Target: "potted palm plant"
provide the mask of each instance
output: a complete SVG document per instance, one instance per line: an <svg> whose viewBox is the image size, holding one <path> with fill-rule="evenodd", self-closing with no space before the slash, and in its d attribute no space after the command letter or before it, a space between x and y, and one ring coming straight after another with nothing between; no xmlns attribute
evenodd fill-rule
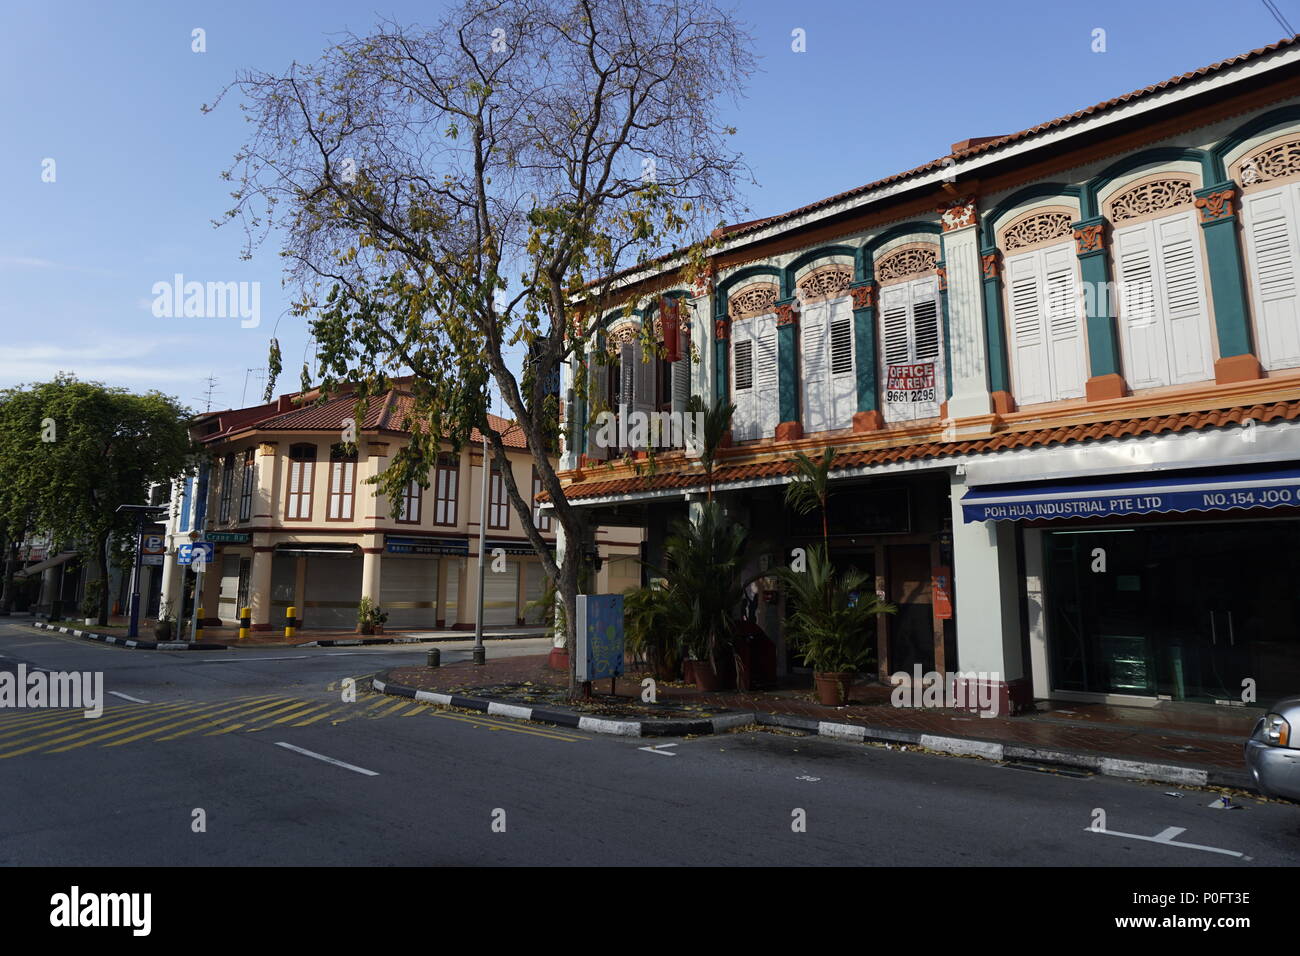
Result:
<svg viewBox="0 0 1300 956"><path fill-rule="evenodd" d="M896 608L878 598L871 586L869 574L853 568L837 574L823 545L808 550L805 570L797 571L785 566L775 571L787 589L788 607L793 608L786 618L785 633L791 644L812 668L818 701L824 704L838 706L846 704L857 672L868 664L874 652L874 619L881 614L894 613Z"/></svg>
<svg viewBox="0 0 1300 956"><path fill-rule="evenodd" d="M664 546L665 573L668 583L668 618L690 660L695 682L701 690L719 690L734 671L732 656L735 614L743 593L742 571L745 557L746 529L728 518L716 502L705 502L696 521L678 522Z"/></svg>
<svg viewBox="0 0 1300 956"><path fill-rule="evenodd" d="M88 626L94 625L98 619L102 586L99 580L86 582L80 609L84 624Z"/></svg>
<svg viewBox="0 0 1300 956"><path fill-rule="evenodd" d="M160 641L171 641L175 621L173 616L171 602L163 602L160 608L158 616L154 624L154 635Z"/></svg>
<svg viewBox="0 0 1300 956"><path fill-rule="evenodd" d="M681 670L681 644L678 633L672 622L672 594L665 586L652 586L627 589L624 593L624 617L627 648L637 660L642 660L649 664L657 680L676 680Z"/></svg>
<svg viewBox="0 0 1300 956"><path fill-rule="evenodd" d="M363 596L358 605L358 629L361 634L366 635L377 633L382 633L382 626L388 620L388 615L370 596Z"/></svg>

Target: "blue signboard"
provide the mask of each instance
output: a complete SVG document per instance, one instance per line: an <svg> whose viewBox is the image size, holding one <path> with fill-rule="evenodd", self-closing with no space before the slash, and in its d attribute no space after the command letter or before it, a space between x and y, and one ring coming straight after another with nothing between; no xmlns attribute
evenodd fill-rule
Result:
<svg viewBox="0 0 1300 956"><path fill-rule="evenodd" d="M1044 484L979 488L969 491L962 500L964 521L1015 520L1120 516L1146 514L1266 508L1300 505L1300 470L1286 470L1222 472L1172 476L1147 475L1141 478L1117 479L1102 483L1060 485Z"/></svg>
<svg viewBox="0 0 1300 956"><path fill-rule="evenodd" d="M623 618L623 596L619 594L605 595L577 595L577 631L578 651L576 659L577 680L584 682L623 675L625 648Z"/></svg>
<svg viewBox="0 0 1300 956"><path fill-rule="evenodd" d="M190 565L194 563L194 553L200 553L202 557L199 563L207 565L211 563L215 555L215 546L207 542L196 542L192 544L188 543L179 545L177 551L177 563L183 565Z"/></svg>

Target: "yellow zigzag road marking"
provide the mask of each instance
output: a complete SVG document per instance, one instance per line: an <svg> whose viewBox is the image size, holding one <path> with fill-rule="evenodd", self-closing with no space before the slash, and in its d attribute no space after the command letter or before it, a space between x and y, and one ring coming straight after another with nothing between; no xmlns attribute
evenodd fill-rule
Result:
<svg viewBox="0 0 1300 956"><path fill-rule="evenodd" d="M206 708L200 713L177 723L169 723L165 728L145 730L145 732L106 744L105 747L114 747L129 743L148 737L153 737L163 731L171 731L178 727L237 711L256 701L264 701L270 698L263 697L245 700L223 707L219 706ZM189 731L185 731L181 733L174 733L157 739L173 739ZM211 726L210 722L204 726Z"/></svg>
<svg viewBox="0 0 1300 956"><path fill-rule="evenodd" d="M504 730L568 742L578 742L587 738L562 733L540 730L536 730L529 727L515 726L507 724L499 724L486 719L435 711L431 712L436 716L494 730Z"/></svg>
<svg viewBox="0 0 1300 956"><path fill-rule="evenodd" d="M134 732L142 728L147 728L139 737L148 736L174 725L175 717L192 717L198 719L212 708L211 704L192 706L182 706L165 713L156 712L141 721L126 721L126 726L106 733L93 734L89 736L83 734L71 743L46 751L50 753L61 753ZM100 728L91 728L92 731Z"/></svg>
<svg viewBox="0 0 1300 956"><path fill-rule="evenodd" d="M283 704L285 698L279 697L263 697L251 699L250 703L261 702L257 705L246 711L199 724L188 729L157 738L159 742L173 740L201 730L218 726L230 719L240 717L245 718L252 714Z"/></svg>
<svg viewBox="0 0 1300 956"><path fill-rule="evenodd" d="M83 736L127 723L137 718L139 713L130 716L107 720L102 718L85 722L89 725L81 731L40 741L22 749L0 753L0 759L5 759L48 747L54 744L65 743ZM172 711L180 709L180 705L167 705L167 710Z"/></svg>

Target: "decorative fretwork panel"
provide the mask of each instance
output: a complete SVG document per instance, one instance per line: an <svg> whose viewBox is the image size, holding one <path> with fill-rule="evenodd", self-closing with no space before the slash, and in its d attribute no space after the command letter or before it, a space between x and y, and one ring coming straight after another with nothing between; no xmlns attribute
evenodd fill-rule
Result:
<svg viewBox="0 0 1300 956"><path fill-rule="evenodd" d="M813 271L798 283L801 300L806 303L813 301L838 297L845 294L853 278L850 270L835 266L830 266Z"/></svg>
<svg viewBox="0 0 1300 956"><path fill-rule="evenodd" d="M1110 201L1109 208L1111 222L1119 222L1194 203L1194 197L1190 180L1177 178L1168 178L1148 181L1126 191Z"/></svg>
<svg viewBox="0 0 1300 956"><path fill-rule="evenodd" d="M606 350L612 355L617 353L622 345L634 343L639 340L640 332L638 325L634 322L629 321L610 328L606 334Z"/></svg>
<svg viewBox="0 0 1300 956"><path fill-rule="evenodd" d="M1069 238L1071 234L1072 215L1064 212L1045 212L1025 217L1009 226L1003 233L1003 248L1009 252L1047 242Z"/></svg>
<svg viewBox="0 0 1300 956"><path fill-rule="evenodd" d="M773 313L779 293L776 284L753 284L739 290L728 297L728 311L732 320Z"/></svg>
<svg viewBox="0 0 1300 956"><path fill-rule="evenodd" d="M1300 174L1300 140L1292 140L1271 146L1254 154L1242 163L1240 176L1242 185L1248 185L1286 178Z"/></svg>
<svg viewBox="0 0 1300 956"><path fill-rule="evenodd" d="M938 261L938 249L933 246L914 246L900 249L881 258L875 263L875 276L878 281L889 281L906 279L934 271Z"/></svg>

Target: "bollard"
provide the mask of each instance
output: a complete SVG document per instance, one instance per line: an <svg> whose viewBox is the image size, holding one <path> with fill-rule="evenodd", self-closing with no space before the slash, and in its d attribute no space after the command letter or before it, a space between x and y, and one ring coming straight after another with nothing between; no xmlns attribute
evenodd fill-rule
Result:
<svg viewBox="0 0 1300 956"><path fill-rule="evenodd" d="M296 616L296 607L290 605L286 610L285 633L285 639L294 638L296 629L299 623Z"/></svg>
<svg viewBox="0 0 1300 956"><path fill-rule="evenodd" d="M436 668L440 666L440 649L436 648L431 648L427 654L427 666L431 668Z"/></svg>
<svg viewBox="0 0 1300 956"><path fill-rule="evenodd" d="M203 622L204 610L202 606L197 606L196 611L194 637L196 643L202 640Z"/></svg>
<svg viewBox="0 0 1300 956"><path fill-rule="evenodd" d="M238 640L245 640L249 635L251 623L251 607L245 607L240 609L239 625Z"/></svg>

